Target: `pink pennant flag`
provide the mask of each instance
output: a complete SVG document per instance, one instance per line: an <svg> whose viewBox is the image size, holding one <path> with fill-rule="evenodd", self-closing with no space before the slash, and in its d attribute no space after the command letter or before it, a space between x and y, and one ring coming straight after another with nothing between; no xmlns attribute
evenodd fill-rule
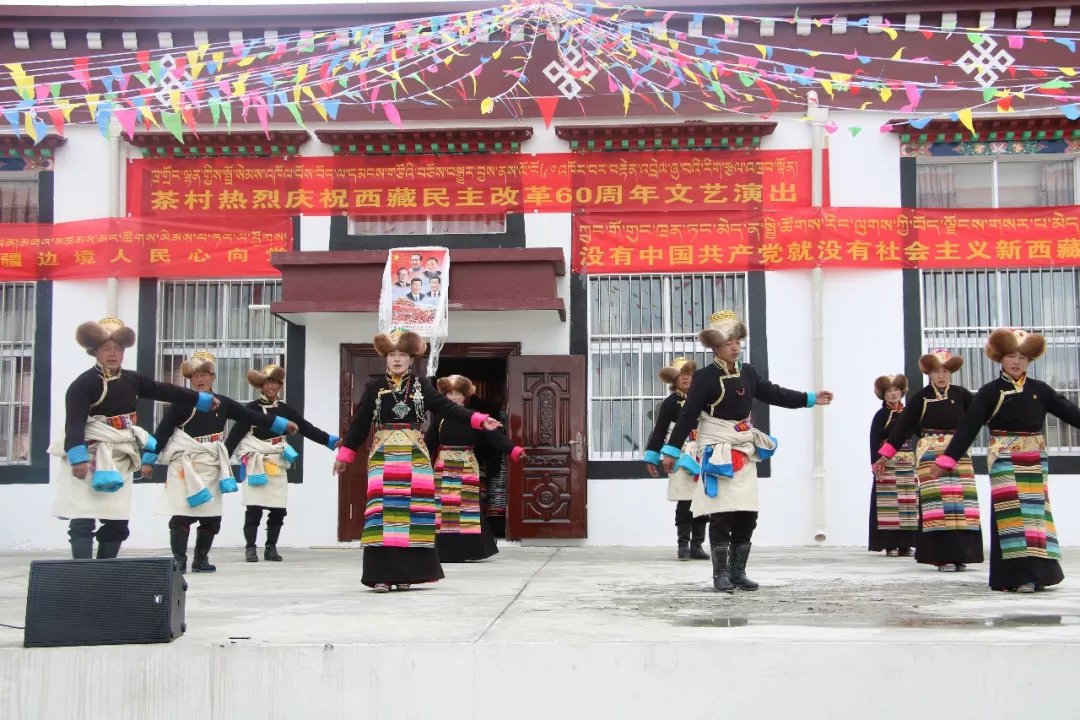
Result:
<svg viewBox="0 0 1080 720"><path fill-rule="evenodd" d="M1010 49L1022 49L1024 37L1020 35L1008 35L1008 44Z"/></svg>
<svg viewBox="0 0 1080 720"><path fill-rule="evenodd" d="M88 69L88 58L84 57L78 57L73 60L73 71L69 73L87 92L90 88L90 77Z"/></svg>
<svg viewBox="0 0 1080 720"><path fill-rule="evenodd" d="M260 125L268 138L269 138L268 120L268 109L265 102L257 105L255 109Z"/></svg>
<svg viewBox="0 0 1080 720"><path fill-rule="evenodd" d="M401 128L403 124L399 114L395 106L389 102L382 102L381 105L384 113L389 121L398 128Z"/></svg>
<svg viewBox="0 0 1080 720"><path fill-rule="evenodd" d="M46 83L40 83L35 86L35 97L38 102L45 100L50 95L50 85Z"/></svg>
<svg viewBox="0 0 1080 720"><path fill-rule="evenodd" d="M133 138L138 114L136 110L132 108L116 108L113 113L122 127L124 133L131 139Z"/></svg>

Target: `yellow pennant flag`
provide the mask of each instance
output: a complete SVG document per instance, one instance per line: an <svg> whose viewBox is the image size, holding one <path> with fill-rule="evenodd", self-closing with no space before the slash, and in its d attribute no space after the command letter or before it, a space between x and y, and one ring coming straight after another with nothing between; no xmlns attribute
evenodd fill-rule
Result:
<svg viewBox="0 0 1080 720"><path fill-rule="evenodd" d="M39 139L37 129L33 121L32 113L28 112L24 112L24 127L25 131L36 144Z"/></svg>
<svg viewBox="0 0 1080 720"><path fill-rule="evenodd" d="M888 102L891 97L892 97L893 93L891 89L887 87L883 87L879 89L880 96L883 102Z"/></svg>
<svg viewBox="0 0 1080 720"><path fill-rule="evenodd" d="M630 104L631 94L628 88L623 85L621 89L622 91L624 111L624 115L628 113L628 109Z"/></svg>
<svg viewBox="0 0 1080 720"><path fill-rule="evenodd" d="M491 97L486 97L481 101L480 109L482 114L489 114L493 112L494 108L494 101Z"/></svg>
<svg viewBox="0 0 1080 720"><path fill-rule="evenodd" d="M974 136L975 130L973 126L972 111L970 108L966 108L958 111L957 115L962 125L970 131Z"/></svg>

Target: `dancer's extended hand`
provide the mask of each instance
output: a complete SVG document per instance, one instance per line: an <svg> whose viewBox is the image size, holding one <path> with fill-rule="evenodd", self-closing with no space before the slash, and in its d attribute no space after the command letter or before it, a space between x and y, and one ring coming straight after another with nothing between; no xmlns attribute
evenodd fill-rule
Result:
<svg viewBox="0 0 1080 720"><path fill-rule="evenodd" d="M290 435L297 433L299 430L298 426L295 422L289 421L286 428L286 433Z"/></svg>
<svg viewBox="0 0 1080 720"><path fill-rule="evenodd" d="M931 479L939 479L940 477L945 471L943 468L935 463L931 465L927 472Z"/></svg>
<svg viewBox="0 0 1080 720"><path fill-rule="evenodd" d="M830 391L824 390L816 393L816 405L830 405L835 395Z"/></svg>
<svg viewBox="0 0 1080 720"><path fill-rule="evenodd" d="M881 457L872 465L872 469L875 476L880 478L885 469L886 465L888 461L885 457Z"/></svg>
<svg viewBox="0 0 1080 720"><path fill-rule="evenodd" d="M221 402L219 398L216 395L212 397L211 406L211 411L216 411L220 408Z"/></svg>
<svg viewBox="0 0 1080 720"><path fill-rule="evenodd" d="M88 462L83 462L72 466L72 472L75 477L79 479L85 479L87 475L88 471Z"/></svg>
<svg viewBox="0 0 1080 720"><path fill-rule="evenodd" d="M334 445L334 449L336 449L340 448L343 444L343 438L339 438Z"/></svg>
<svg viewBox="0 0 1080 720"><path fill-rule="evenodd" d="M347 467L347 463L340 461L335 461L334 468L334 473L339 474L343 473Z"/></svg>
<svg viewBox="0 0 1080 720"><path fill-rule="evenodd" d="M143 464L141 468L141 475L144 480L151 480L153 477L153 469L152 465L148 464Z"/></svg>
<svg viewBox="0 0 1080 720"><path fill-rule="evenodd" d="M673 472L675 463L675 458L665 455L662 459L662 466L666 473L670 474Z"/></svg>
<svg viewBox="0 0 1080 720"><path fill-rule="evenodd" d="M651 477L655 478L659 478L659 472L657 468L654 464L650 463L646 463L647 471Z"/></svg>
<svg viewBox="0 0 1080 720"><path fill-rule="evenodd" d="M490 417L489 417L483 421L482 426L485 430L496 430L502 427L502 423L495 419Z"/></svg>

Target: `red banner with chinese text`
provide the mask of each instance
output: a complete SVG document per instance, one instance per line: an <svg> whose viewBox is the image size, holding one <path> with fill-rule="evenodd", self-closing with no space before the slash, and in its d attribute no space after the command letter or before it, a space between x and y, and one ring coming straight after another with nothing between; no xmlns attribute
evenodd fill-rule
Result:
<svg viewBox="0 0 1080 720"><path fill-rule="evenodd" d="M353 156L231 159L143 159L129 162L127 208L131 216L163 218L229 214L348 215L386 216L501 215L511 212L636 211L775 209L809 207L811 200L809 150L787 151L673 151L527 155Z"/></svg>
<svg viewBox="0 0 1080 720"><path fill-rule="evenodd" d="M0 280L70 279L112 277L155 277L168 278L253 277L276 276L279 271L270 264L270 253L292 250L292 220L286 217L270 217L254 223L233 218L209 218L181 222L130 218L100 219L52 224L22 224L0 223Z"/></svg>
<svg viewBox="0 0 1080 720"><path fill-rule="evenodd" d="M574 217L573 270L582 273L605 274L799 269L815 267L860 268L958 268L1080 266L1080 206L987 210L929 210L870 208L806 208L782 212L731 213L709 219L699 213L637 214L631 217L585 213Z"/></svg>

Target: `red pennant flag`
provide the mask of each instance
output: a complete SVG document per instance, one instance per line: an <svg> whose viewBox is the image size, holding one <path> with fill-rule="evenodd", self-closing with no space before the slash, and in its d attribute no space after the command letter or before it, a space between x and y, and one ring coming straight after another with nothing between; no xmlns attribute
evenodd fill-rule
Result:
<svg viewBox="0 0 1080 720"><path fill-rule="evenodd" d="M73 70L70 74L74 79L78 81L83 88L88 91L90 88L90 78L88 68L88 58L84 57L78 57L73 59Z"/></svg>
<svg viewBox="0 0 1080 720"><path fill-rule="evenodd" d="M559 100L559 96L542 96L534 98L542 116L546 128L550 129Z"/></svg>
<svg viewBox="0 0 1080 720"><path fill-rule="evenodd" d="M149 67L150 55L149 51L144 50L136 51L136 58L143 73L149 72Z"/></svg>

